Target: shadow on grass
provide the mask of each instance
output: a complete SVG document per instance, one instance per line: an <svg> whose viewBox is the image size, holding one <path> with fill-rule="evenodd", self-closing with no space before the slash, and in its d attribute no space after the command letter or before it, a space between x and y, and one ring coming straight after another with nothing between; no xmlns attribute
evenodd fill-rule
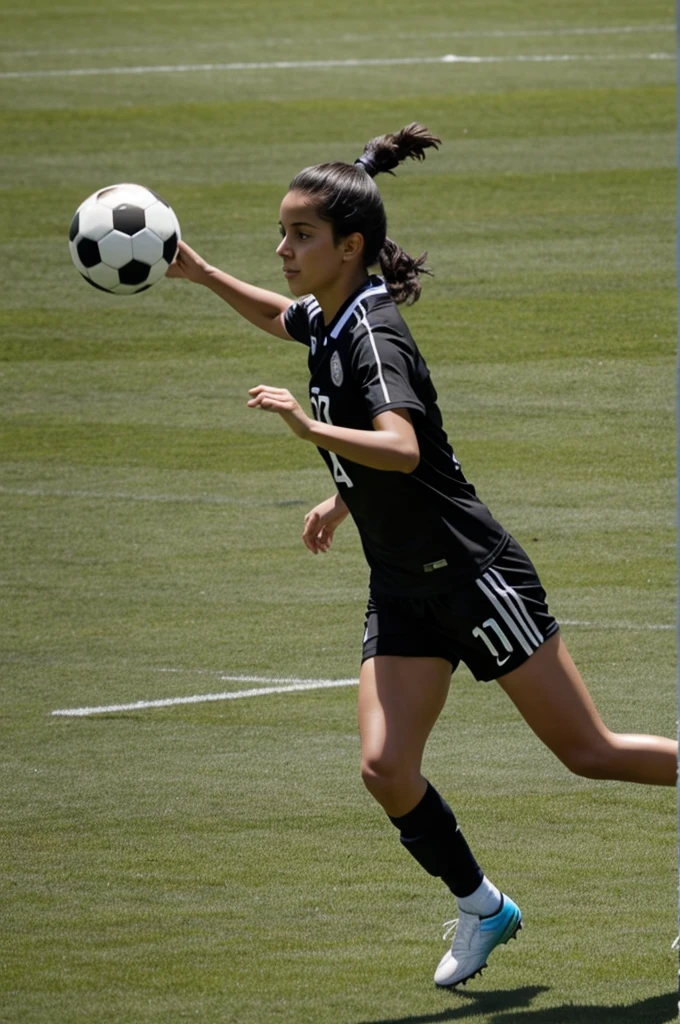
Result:
<svg viewBox="0 0 680 1024"><path fill-rule="evenodd" d="M653 997L629 1005L611 1006L572 1004L542 1009L528 1009L533 999L549 989L545 986L527 986L516 990L475 993L457 992L451 995L459 1004L438 1012L358 1022L356 1024L445 1024L450 1021L461 1021L474 1016L485 1015L489 1024L667 1024L678 1019L678 996L674 993ZM467 1001L460 1004L461 998Z"/></svg>

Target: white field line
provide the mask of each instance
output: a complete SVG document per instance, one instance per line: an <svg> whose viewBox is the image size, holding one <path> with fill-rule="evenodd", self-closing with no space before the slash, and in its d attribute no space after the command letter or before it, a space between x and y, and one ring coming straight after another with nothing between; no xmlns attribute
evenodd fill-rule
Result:
<svg viewBox="0 0 680 1024"><path fill-rule="evenodd" d="M675 32L675 25L671 23L634 26L624 26L568 27L546 29L490 30L439 31L437 32L389 35L388 39L419 39L423 38L432 39L457 38L477 39L534 38L556 38L573 36L630 35L670 32ZM365 37L358 35L340 37L359 41Z"/></svg>
<svg viewBox="0 0 680 1024"><path fill-rule="evenodd" d="M502 39L525 38L548 38L629 35L674 32L676 28L672 23L632 26L570 27L547 29L495 30L474 30L403 33L387 33L378 37L364 34L344 33L334 38L334 42L356 42L379 41L384 45L392 40L437 39ZM84 48L48 48L25 50L4 49L0 45L0 58L13 59L28 57L54 55L67 56L103 54L113 52L151 52L163 48L142 44L133 46L115 46ZM264 40L264 46L299 45L299 40L282 37ZM215 49L215 43L194 44L193 49Z"/></svg>
<svg viewBox="0 0 680 1024"><path fill-rule="evenodd" d="M596 54L563 54L482 56L449 54L427 57L361 58L295 61L226 62L222 63L119 66L103 68L73 68L46 70L10 71L0 73L0 79L31 79L72 77L191 73L278 70L322 70L367 67L450 64L480 65L485 64L626 61L671 61L676 59L676 52L655 52L651 53L619 54L612 53Z"/></svg>
<svg viewBox="0 0 680 1024"><path fill-rule="evenodd" d="M220 681L265 683L270 685L248 689L151 700L139 700L134 702L97 706L53 710L50 716L63 717L84 717L93 715L223 701L354 686L358 685L358 679L302 679L287 677L280 678L244 675L230 675L204 669L159 668L159 672L178 674L196 674L213 676ZM561 620L561 624L565 626L605 629L667 631L676 629L674 624L598 623L586 620Z"/></svg>
<svg viewBox="0 0 680 1024"><path fill-rule="evenodd" d="M285 678L279 679L266 677L218 675L219 680L226 681L271 683L284 685L271 685L260 688L155 700L140 701L115 705L55 710L51 712L51 716L77 717L116 712L220 701L305 691L353 686L358 685L358 679L321 680L317 679L308 680ZM168 671L183 671L181 670L164 670Z"/></svg>
<svg viewBox="0 0 680 1024"><path fill-rule="evenodd" d="M587 620L572 620L559 618L560 625L605 630L642 631L668 631L677 629L676 624L643 623L639 624L627 622L611 623L604 623Z"/></svg>

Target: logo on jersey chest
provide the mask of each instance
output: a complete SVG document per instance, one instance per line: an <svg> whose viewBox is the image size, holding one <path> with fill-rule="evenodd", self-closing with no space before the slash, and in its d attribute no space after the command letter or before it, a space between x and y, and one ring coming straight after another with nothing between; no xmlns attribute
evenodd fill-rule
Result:
<svg viewBox="0 0 680 1024"><path fill-rule="evenodd" d="M311 351L311 355L314 356L316 352L317 346L317 340L316 338L313 334L311 337L311 343L310 347Z"/></svg>
<svg viewBox="0 0 680 1024"><path fill-rule="evenodd" d="M343 369L340 357L337 349L333 354L330 361L330 373L333 384L339 387L342 383L344 378Z"/></svg>

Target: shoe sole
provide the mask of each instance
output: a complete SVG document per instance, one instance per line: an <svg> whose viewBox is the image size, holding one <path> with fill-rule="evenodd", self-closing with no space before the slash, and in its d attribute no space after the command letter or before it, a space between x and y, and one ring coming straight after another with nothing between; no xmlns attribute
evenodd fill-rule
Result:
<svg viewBox="0 0 680 1024"><path fill-rule="evenodd" d="M482 974L483 970L488 966L488 962L486 962L474 972L455 982L444 985L435 982L435 988L442 989L452 990L461 985L465 985L470 980ZM496 945L502 945L516 938L518 933L524 927L521 916L512 933L504 940Z"/></svg>

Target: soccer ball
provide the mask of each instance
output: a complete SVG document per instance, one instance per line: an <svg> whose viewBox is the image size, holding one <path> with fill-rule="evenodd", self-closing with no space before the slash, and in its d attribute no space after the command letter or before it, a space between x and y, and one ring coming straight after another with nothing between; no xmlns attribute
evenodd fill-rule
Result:
<svg viewBox="0 0 680 1024"><path fill-rule="evenodd" d="M119 295L133 294L147 289L162 278L174 259L181 234L178 221L169 204L153 191L140 185L123 183L98 190L79 206L73 218L69 233L69 248L75 266L88 283L101 290Z"/></svg>

